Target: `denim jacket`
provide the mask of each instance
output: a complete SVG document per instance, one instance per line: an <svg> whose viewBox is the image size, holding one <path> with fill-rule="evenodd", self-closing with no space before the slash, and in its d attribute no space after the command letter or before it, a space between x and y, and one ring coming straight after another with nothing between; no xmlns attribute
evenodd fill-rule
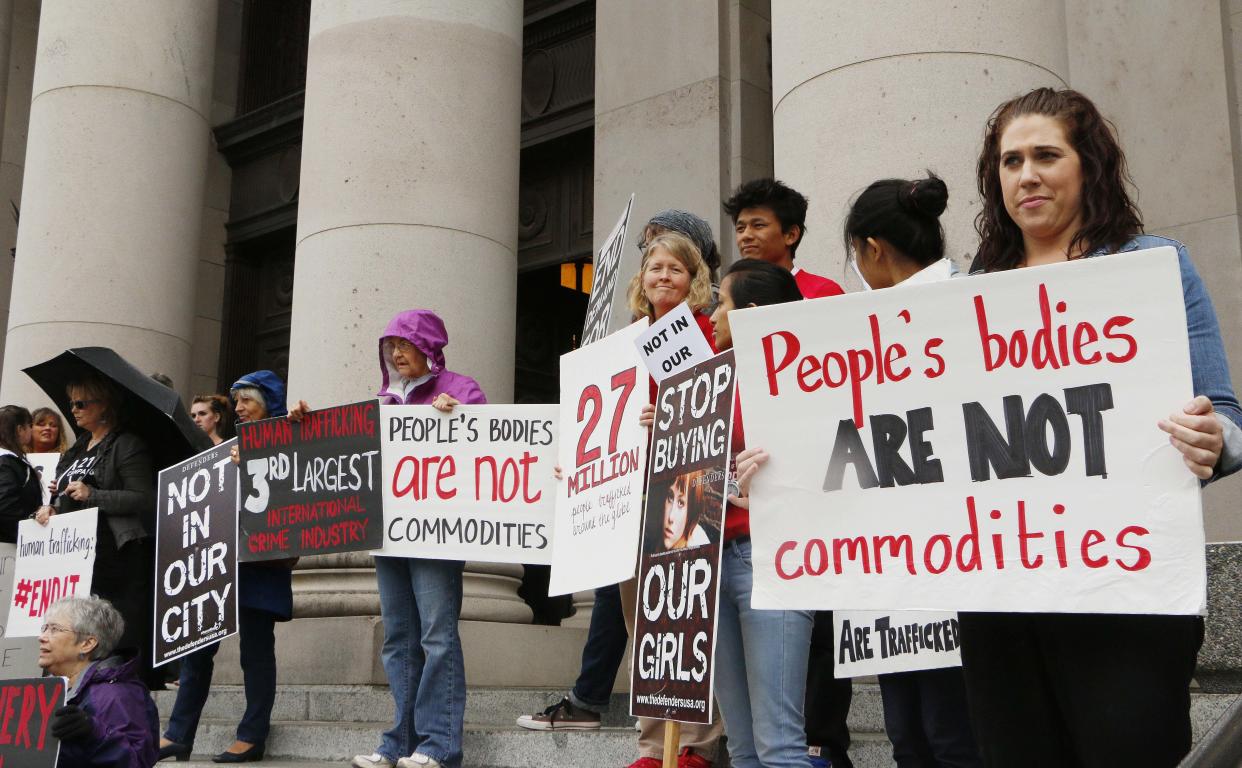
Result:
<svg viewBox="0 0 1242 768"><path fill-rule="evenodd" d="M1154 235L1143 234L1137 236L1118 249L1118 253L1168 246L1175 247L1178 253L1187 323L1192 380L1194 394L1208 396L1224 431L1224 447L1215 473L1209 482L1242 469L1242 410L1234 392L1217 317L1209 295L1188 254L1186 247L1178 241ZM1096 256L1105 253L1102 249L1087 255Z"/></svg>
<svg viewBox="0 0 1242 768"><path fill-rule="evenodd" d="M1187 323L1192 380L1194 394L1207 396L1211 401L1224 433L1224 447L1215 473L1208 483L1242 469L1242 409L1234 393L1218 321L1210 297L1189 256L1186 247L1178 241L1154 235L1140 234L1115 251L1120 253L1167 246L1177 248ZM1107 254L1107 249L1099 249L1084 256L1088 258ZM972 264L971 274L980 273Z"/></svg>

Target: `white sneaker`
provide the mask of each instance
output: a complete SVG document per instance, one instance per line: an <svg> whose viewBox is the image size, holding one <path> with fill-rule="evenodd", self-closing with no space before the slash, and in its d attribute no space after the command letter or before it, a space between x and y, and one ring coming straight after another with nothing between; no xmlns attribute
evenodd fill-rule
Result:
<svg viewBox="0 0 1242 768"><path fill-rule="evenodd" d="M394 763L385 758L378 753L373 753L369 755L357 755L352 759L351 764L354 768L394 768Z"/></svg>
<svg viewBox="0 0 1242 768"><path fill-rule="evenodd" d="M417 752L409 757L401 758L397 763L396 768L442 768L440 762L426 755Z"/></svg>

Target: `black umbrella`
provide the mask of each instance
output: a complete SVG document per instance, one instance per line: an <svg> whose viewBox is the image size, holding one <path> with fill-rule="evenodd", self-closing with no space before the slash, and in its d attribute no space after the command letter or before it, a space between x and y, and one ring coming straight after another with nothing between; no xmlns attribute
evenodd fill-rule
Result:
<svg viewBox="0 0 1242 768"><path fill-rule="evenodd" d="M75 425L65 387L89 374L97 374L111 380L124 394L123 410L126 430L143 438L150 452L156 470L172 465L211 447L211 441L203 431L195 425L176 392L145 375L109 347L82 347L68 350L52 359L24 370L55 403L79 435L83 431Z"/></svg>

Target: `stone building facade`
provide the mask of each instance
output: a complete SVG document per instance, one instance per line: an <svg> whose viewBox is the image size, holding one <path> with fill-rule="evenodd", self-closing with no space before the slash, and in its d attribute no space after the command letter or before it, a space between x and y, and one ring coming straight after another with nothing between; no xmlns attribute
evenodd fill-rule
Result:
<svg viewBox="0 0 1242 768"><path fill-rule="evenodd" d="M799 0L0 0L0 196L0 252L0 308L6 318L0 400L35 406L46 400L20 370L71 346L110 345L143 369L170 374L183 395L222 390L240 373L266 366L288 374L291 397L322 405L369 398L376 382L376 333L397 309L436 308L450 327L449 366L477 377L492 401L555 401L557 356L573 347L585 307L589 258L633 191L637 222L668 206L698 212L715 226L727 259L735 252L720 201L740 182L773 173L810 197L811 209L799 264L831 276L845 275L839 229L850 197L873 179L936 170L951 187L946 223L952 256L964 265L974 249L974 168L985 119L997 103L1037 85L1070 86L1088 93L1117 125L1129 158L1148 230L1185 241L1212 294L1236 377L1242 383L1242 152L1238 89L1242 47L1242 0L1106 3L1077 0L927 2ZM531 608L518 595L521 567L471 564L464 630L472 682L564 684L572 679L582 631L533 626ZM365 554L304 559L295 579L299 637L378 639L378 601ZM1242 540L1237 485L1223 484L1205 495L1208 540ZM383 681L375 654L331 671L282 662L282 677L297 682ZM1235 670L1242 640L1221 624L1205 650L1205 665ZM1231 547L1213 546L1213 585L1238 583ZM532 642L547 650L542 662L521 653ZM622 274L632 273L639 253L631 247ZM1217 590L1213 605L1239 601Z"/></svg>

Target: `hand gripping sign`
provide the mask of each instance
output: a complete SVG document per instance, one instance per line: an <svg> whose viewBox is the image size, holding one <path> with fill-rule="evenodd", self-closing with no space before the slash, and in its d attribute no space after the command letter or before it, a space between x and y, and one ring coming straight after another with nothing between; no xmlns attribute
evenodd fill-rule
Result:
<svg viewBox="0 0 1242 768"><path fill-rule="evenodd" d="M648 382L633 341L646 327L646 321L637 322L595 343L561 356L561 386L559 463L564 475L557 485L552 564L549 594L560 595L623 581L633 576L637 554L647 450L646 429L638 424L639 415L648 398Z"/></svg>
<svg viewBox="0 0 1242 768"><path fill-rule="evenodd" d="M1018 611L1195 614L1205 603L1204 539L1199 484L1156 423L1192 397L1187 328L1177 253L1170 247L969 278L740 311L730 315L748 443L766 448L772 457L751 488L755 608Z"/></svg>

